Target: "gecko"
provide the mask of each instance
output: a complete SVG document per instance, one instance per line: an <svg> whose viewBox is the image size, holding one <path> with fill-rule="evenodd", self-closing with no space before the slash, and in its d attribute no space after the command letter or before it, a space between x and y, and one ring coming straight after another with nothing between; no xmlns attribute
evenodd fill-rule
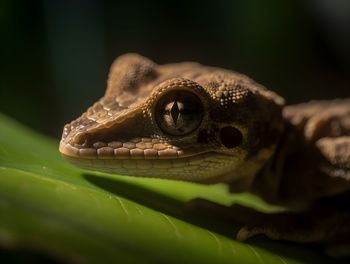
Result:
<svg viewBox="0 0 350 264"><path fill-rule="evenodd" d="M131 53L122 55L115 60L110 69L105 95L80 116L65 126L59 148L62 155L74 164L85 169L125 175L180 180L206 184L225 183L233 193L250 192L259 196L269 203L286 206L290 210L282 213L266 214L236 205L224 209L234 218L242 222L242 227L235 237L241 241L262 233L271 239L292 241L302 243L316 243L324 245L332 255L348 255L350 250L350 98L344 99L314 101L293 105L286 105L284 98L244 75L230 70L202 65L194 62L185 62L160 65L141 55ZM198 199L195 204L201 206L218 207L222 212L223 208Z"/></svg>

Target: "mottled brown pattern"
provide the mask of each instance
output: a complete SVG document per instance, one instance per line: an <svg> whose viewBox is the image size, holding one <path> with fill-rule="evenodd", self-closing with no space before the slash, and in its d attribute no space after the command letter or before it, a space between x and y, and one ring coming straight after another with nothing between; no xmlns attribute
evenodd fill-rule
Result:
<svg viewBox="0 0 350 264"><path fill-rule="evenodd" d="M284 102L282 98L258 84L244 75L231 71L190 62L162 65L158 65L148 59L136 54L127 54L118 58L111 67L106 94L80 117L66 126L61 142L60 150L64 155L75 159L78 163L85 159L113 159L116 166L108 166L83 165L88 168L108 171L113 173L126 174L119 167L120 160L128 159L131 164L127 174L142 176L164 177L176 179L183 179L204 182L215 182L230 181L234 178L252 179L271 155L278 140L278 135L282 133L283 125L281 110ZM183 136L176 136L163 132L157 122L155 105L168 91L185 90L195 94L200 100L203 106L202 120L196 130ZM200 160L202 155L211 153L212 161L210 168L206 164L198 165L189 175L185 167L182 172L170 173L167 169L146 173L138 169L136 159L148 159L156 161L160 159L171 159L173 166L193 156ZM219 132L226 127L226 131L234 131L242 134L234 145L227 142L235 142L220 137L225 134ZM159 145L155 144L145 148L140 147L141 139L159 140L168 149L159 149ZM112 148L110 142L119 142L123 145ZM135 142L133 148L124 148L128 142ZM97 147L96 142L104 142L106 146ZM221 164L219 168L214 163ZM244 169L249 165L250 170ZM222 163L222 156L226 162Z"/></svg>

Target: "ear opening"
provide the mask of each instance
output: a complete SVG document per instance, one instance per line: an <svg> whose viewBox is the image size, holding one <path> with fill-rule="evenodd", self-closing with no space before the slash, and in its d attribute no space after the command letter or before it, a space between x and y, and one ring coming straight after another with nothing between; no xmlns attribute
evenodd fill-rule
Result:
<svg viewBox="0 0 350 264"><path fill-rule="evenodd" d="M240 130L232 126L226 126L222 128L221 128L219 136L222 143L225 147L230 149L238 146L241 145L241 144L243 140L243 136Z"/></svg>

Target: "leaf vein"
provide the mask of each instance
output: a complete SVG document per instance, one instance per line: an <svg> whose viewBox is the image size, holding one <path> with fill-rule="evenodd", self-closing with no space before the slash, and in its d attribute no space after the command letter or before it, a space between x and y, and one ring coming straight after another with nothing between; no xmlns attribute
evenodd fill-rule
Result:
<svg viewBox="0 0 350 264"><path fill-rule="evenodd" d="M178 238L182 238L183 237L181 233L180 233L178 229L171 219L166 215L162 213L161 214L167 221L174 230L175 233Z"/></svg>
<svg viewBox="0 0 350 264"><path fill-rule="evenodd" d="M217 244L217 248L218 254L219 255L221 256L223 252L222 250L222 246L219 239L215 234L208 230L206 231L213 237Z"/></svg>
<svg viewBox="0 0 350 264"><path fill-rule="evenodd" d="M258 260L259 263L263 264L264 262L261 257L259 253L252 247L249 245L246 246L251 250Z"/></svg>
<svg viewBox="0 0 350 264"><path fill-rule="evenodd" d="M124 204L121 199L117 196L115 196L115 198L119 203L123 211L126 215L127 217L127 218L128 223L131 219L130 220L130 215Z"/></svg>

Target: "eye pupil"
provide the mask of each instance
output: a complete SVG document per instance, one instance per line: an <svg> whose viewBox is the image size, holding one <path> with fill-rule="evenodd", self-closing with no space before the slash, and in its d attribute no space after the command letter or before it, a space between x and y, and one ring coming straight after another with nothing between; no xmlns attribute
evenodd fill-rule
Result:
<svg viewBox="0 0 350 264"><path fill-rule="evenodd" d="M184 135L190 133L196 129L200 124L203 118L203 106L201 101L198 96L193 93L189 91L183 90L173 90L166 94L161 97L157 103L155 109L155 118L158 125L161 130L166 133L172 135L177 136Z"/></svg>
<svg viewBox="0 0 350 264"><path fill-rule="evenodd" d="M178 104L179 103L175 100L173 104L170 112L175 125L176 125L178 119L180 114L180 110Z"/></svg>

